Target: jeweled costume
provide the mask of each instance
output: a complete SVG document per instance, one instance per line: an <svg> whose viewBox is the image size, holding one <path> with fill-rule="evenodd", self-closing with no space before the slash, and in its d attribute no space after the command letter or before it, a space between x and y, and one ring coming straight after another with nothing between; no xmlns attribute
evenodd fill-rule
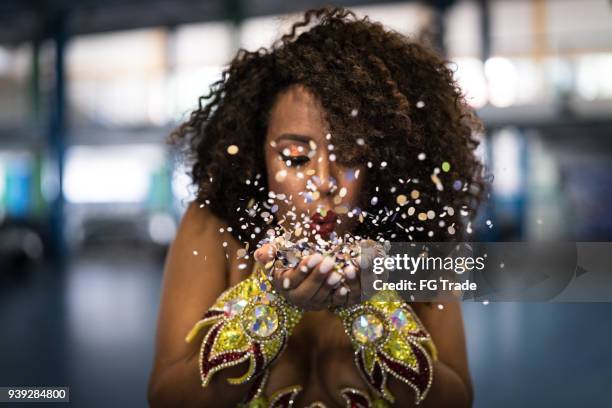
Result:
<svg viewBox="0 0 612 408"><path fill-rule="evenodd" d="M199 361L202 386L206 387L215 373L225 368L249 361L248 369L241 377L228 379L229 384L242 384L252 380L250 390L240 407L291 407L302 389L299 385L282 389L269 396L263 394L270 366L283 351L290 335L302 316L303 311L289 303L280 295L275 292L262 264L257 264L250 277L222 293L214 304L195 325L186 338L188 342L193 340L202 329L209 327L201 346ZM341 320L354 348L355 364L370 387L370 392L349 388L338 390L350 408L386 407L395 399L386 386L389 373L414 389L417 405L425 398L433 380L433 362L436 358L436 350L431 338L409 305L400 298L396 292L381 291L365 302L354 306L333 310ZM315 402L308 407L324 407L323 403Z"/></svg>

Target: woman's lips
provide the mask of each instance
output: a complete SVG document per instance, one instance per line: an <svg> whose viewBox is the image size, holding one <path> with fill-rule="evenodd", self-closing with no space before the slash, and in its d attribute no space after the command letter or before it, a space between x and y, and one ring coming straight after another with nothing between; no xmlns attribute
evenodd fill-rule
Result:
<svg viewBox="0 0 612 408"><path fill-rule="evenodd" d="M322 235L328 235L332 233L335 228L338 217L337 214L330 210L328 211L324 217L317 213L312 216L312 221L316 226L316 230Z"/></svg>

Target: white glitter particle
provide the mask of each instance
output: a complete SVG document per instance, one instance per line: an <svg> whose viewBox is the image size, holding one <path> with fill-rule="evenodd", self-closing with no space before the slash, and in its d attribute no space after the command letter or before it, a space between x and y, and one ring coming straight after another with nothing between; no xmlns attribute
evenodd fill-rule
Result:
<svg viewBox="0 0 612 408"><path fill-rule="evenodd" d="M285 170L281 170L277 172L275 176L275 180L278 182L283 182L287 176L287 171Z"/></svg>
<svg viewBox="0 0 612 408"><path fill-rule="evenodd" d="M444 309L444 305L440 304L438 304L438 308L439 310L443 310Z"/></svg>
<svg viewBox="0 0 612 408"><path fill-rule="evenodd" d="M193 253L194 256L197 256L198 255L198 251L196 250L194 250Z"/></svg>
<svg viewBox="0 0 612 408"><path fill-rule="evenodd" d="M350 114L352 117L356 117L358 115L358 111L357 109L353 109Z"/></svg>
<svg viewBox="0 0 612 408"><path fill-rule="evenodd" d="M237 154L239 151L239 147L236 145L230 145L229 147L228 145L227 152L228 154L233 155Z"/></svg>
<svg viewBox="0 0 612 408"><path fill-rule="evenodd" d="M358 138L356 141L358 145L363 146L365 143L364 139L362 138Z"/></svg>
<svg viewBox="0 0 612 408"><path fill-rule="evenodd" d="M422 101L418 101L416 104L416 107L419 109L423 108L425 105L426 104Z"/></svg>
<svg viewBox="0 0 612 408"><path fill-rule="evenodd" d="M373 198L372 196L371 203L372 205L376 205L378 202L378 198L374 196Z"/></svg>
<svg viewBox="0 0 612 408"><path fill-rule="evenodd" d="M417 155L418 160L423 161L421 160L425 160L426 156L426 154L424 153L419 153L418 157Z"/></svg>

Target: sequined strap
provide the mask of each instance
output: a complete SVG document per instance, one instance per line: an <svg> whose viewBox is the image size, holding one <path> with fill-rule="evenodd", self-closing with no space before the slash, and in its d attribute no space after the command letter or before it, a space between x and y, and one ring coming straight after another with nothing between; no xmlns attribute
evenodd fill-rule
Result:
<svg viewBox="0 0 612 408"><path fill-rule="evenodd" d="M393 291L379 291L369 300L358 305L335 310L341 318L346 332L351 339L355 352L355 363L364 378L378 395L390 402L394 402L394 398L387 387L387 379L390 374L413 388L417 405L425 398L433 382L433 363L437 358L437 351L430 336L410 306Z"/></svg>
<svg viewBox="0 0 612 408"><path fill-rule="evenodd" d="M302 316L302 311L288 302L275 292L262 267L258 265L247 279L223 292L212 306L194 326L186 338L187 343L193 341L204 328L209 328L201 343L199 362L202 386L206 387L215 373L226 368L248 361L249 367L241 377L227 379L230 384L243 384L255 378L265 384L266 370L285 348L289 335ZM251 396L252 401L262 393L263 384Z"/></svg>

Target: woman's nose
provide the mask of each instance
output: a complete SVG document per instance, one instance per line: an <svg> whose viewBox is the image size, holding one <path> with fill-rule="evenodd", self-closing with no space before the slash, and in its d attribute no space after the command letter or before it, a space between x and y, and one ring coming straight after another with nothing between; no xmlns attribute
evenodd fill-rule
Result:
<svg viewBox="0 0 612 408"><path fill-rule="evenodd" d="M337 180L335 172L335 167L328 157L322 157L318 160L317 167L317 174L319 179L318 188L321 194L329 196L333 194L337 188Z"/></svg>

